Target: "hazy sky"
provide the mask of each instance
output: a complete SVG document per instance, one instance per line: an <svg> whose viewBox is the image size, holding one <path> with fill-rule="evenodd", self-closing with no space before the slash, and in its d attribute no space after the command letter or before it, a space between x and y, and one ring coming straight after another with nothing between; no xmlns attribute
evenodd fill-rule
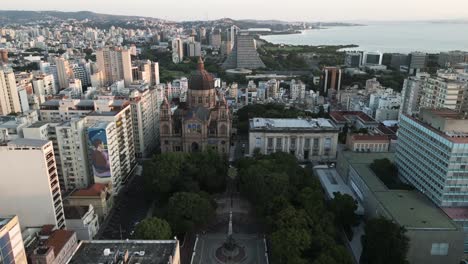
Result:
<svg viewBox="0 0 468 264"><path fill-rule="evenodd" d="M277 19L295 21L352 21L375 20L409 20L432 19L456 19L463 18L468 19L468 0L337 0L214 0L77 0L73 1L61 0L1 0L1 8L15 10L46 10L75 11L86 10L103 13L148 16L173 20L214 19L225 17L235 18L268 19Z"/></svg>

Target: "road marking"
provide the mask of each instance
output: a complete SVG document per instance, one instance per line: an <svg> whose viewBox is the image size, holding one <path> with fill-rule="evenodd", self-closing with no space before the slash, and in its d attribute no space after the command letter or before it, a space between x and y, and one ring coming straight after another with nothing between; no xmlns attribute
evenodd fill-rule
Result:
<svg viewBox="0 0 468 264"><path fill-rule="evenodd" d="M200 257L199 264L202 263L203 256L204 244L205 242L203 238L202 243L202 247L201 248Z"/></svg>

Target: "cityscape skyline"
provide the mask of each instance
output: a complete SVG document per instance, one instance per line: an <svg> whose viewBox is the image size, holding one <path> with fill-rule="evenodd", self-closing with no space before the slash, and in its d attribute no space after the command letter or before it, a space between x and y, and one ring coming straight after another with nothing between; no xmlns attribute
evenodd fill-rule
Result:
<svg viewBox="0 0 468 264"><path fill-rule="evenodd" d="M132 2L103 0L98 2L89 0L81 1L79 9L65 2L57 0L50 0L38 2L27 0L2 3L2 10L48 11L52 10L68 12L85 11L91 11L99 13L122 15L152 17L175 21L208 20L214 20L227 17L235 19L279 20L290 21L343 21L347 22L354 21L358 22L375 21L408 21L431 20L468 20L468 2L460 0L436 1L426 1L422 6L419 0L409 2L401 0L389 1L381 1L377 6L374 0L361 0L350 2L340 0L332 6L325 3L311 3L304 0L291 0L287 7L280 3L273 3L266 0L258 0L254 2L245 0L241 0L236 3L237 6L246 6L250 8L227 8L226 4L211 0L203 0L203 3L186 0L181 0L177 6L170 2L150 3L146 0L137 0ZM262 9L266 12L257 12Z"/></svg>

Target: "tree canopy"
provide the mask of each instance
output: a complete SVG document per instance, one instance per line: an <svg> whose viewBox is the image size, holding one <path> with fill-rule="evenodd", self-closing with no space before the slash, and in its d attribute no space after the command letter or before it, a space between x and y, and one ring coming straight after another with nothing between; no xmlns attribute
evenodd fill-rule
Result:
<svg viewBox="0 0 468 264"><path fill-rule="evenodd" d="M169 199L167 217L176 233L184 233L193 230L197 226L207 222L215 215L215 209L210 200L196 193L180 192L175 194Z"/></svg>
<svg viewBox="0 0 468 264"><path fill-rule="evenodd" d="M311 173L311 167L305 169L300 166L294 156L286 153L276 153L269 155L258 155L253 158L246 158L239 160L237 164L239 179L239 188L241 192L255 207L259 215L264 222L267 230L267 237L270 242L272 258L272 263L285 264L294 263L303 264L316 262L320 263L352 263L352 258L341 245L340 237L335 226L334 216L327 207L320 183ZM330 259L335 262L325 262L320 259Z"/></svg>
<svg viewBox="0 0 468 264"><path fill-rule="evenodd" d="M145 219L139 223L136 227L134 237L138 239L149 240L163 240L170 239L172 235L171 227L167 221L156 217L154 217Z"/></svg>
<svg viewBox="0 0 468 264"><path fill-rule="evenodd" d="M360 262L362 264L407 264L409 263L406 258L409 247L409 238L405 235L406 231L404 228L389 220L384 218L378 218L368 221L365 227L365 234L362 238L363 251L362 252Z"/></svg>

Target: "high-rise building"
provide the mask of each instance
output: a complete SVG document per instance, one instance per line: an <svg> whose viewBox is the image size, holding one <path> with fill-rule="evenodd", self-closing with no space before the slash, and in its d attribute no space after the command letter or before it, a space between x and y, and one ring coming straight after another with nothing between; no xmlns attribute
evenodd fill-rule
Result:
<svg viewBox="0 0 468 264"><path fill-rule="evenodd" d="M132 70L130 50L125 47L107 47L96 50L96 59L98 67L103 73L103 79L105 84L109 85L117 81L124 80L125 85L129 85L133 82L132 74Z"/></svg>
<svg viewBox="0 0 468 264"><path fill-rule="evenodd" d="M184 45L184 55L188 57L197 57L201 56L201 46L200 42L185 42Z"/></svg>
<svg viewBox="0 0 468 264"><path fill-rule="evenodd" d="M364 52L363 55L363 60L362 64L365 65L382 65L383 55L383 53L376 51L378 52Z"/></svg>
<svg viewBox="0 0 468 264"><path fill-rule="evenodd" d="M452 66L459 63L468 62L468 52L460 51L451 51L447 52L442 52L439 54L438 63L440 67Z"/></svg>
<svg viewBox="0 0 468 264"><path fill-rule="evenodd" d="M214 29L210 32L209 45L216 49L219 49L221 46L222 36L221 38L221 33L220 29Z"/></svg>
<svg viewBox="0 0 468 264"><path fill-rule="evenodd" d="M456 79L457 75L458 74L449 72L449 73L440 71L437 75L425 79L422 85L423 94L421 98L420 106L426 108L432 108L436 109L441 108L446 108L458 111L468 111L468 106L466 101L468 90L468 83Z"/></svg>
<svg viewBox="0 0 468 264"><path fill-rule="evenodd" d="M178 63L182 62L184 57L183 46L182 40L179 38L174 38L172 41L172 58L174 63Z"/></svg>
<svg viewBox="0 0 468 264"><path fill-rule="evenodd" d="M345 59L345 65L349 67L358 68L361 66L362 60L362 54L361 52L349 51L351 52L346 52Z"/></svg>
<svg viewBox="0 0 468 264"><path fill-rule="evenodd" d="M157 62L152 62L151 67L151 83L150 83L152 86L160 84L159 66L159 63Z"/></svg>
<svg viewBox="0 0 468 264"><path fill-rule="evenodd" d="M45 102L48 98L58 93L58 90L55 84L54 76L51 74L45 74L41 73L35 75L33 81L32 80L34 90L34 94L39 98L39 103L41 104Z"/></svg>
<svg viewBox="0 0 468 264"><path fill-rule="evenodd" d="M246 34L241 34L236 36L235 44L231 52L224 63L222 65L223 68L228 69L233 69L240 68L251 69L264 68L266 67L259 55L256 49L256 45L254 37L250 35Z"/></svg>
<svg viewBox="0 0 468 264"><path fill-rule="evenodd" d="M31 227L36 227L50 224L60 228L65 227L65 221L60 187L52 142L43 140L23 139L17 139L0 145L0 166L2 169L0 176L2 183L0 186L0 207L3 214L14 214L18 215L22 228Z"/></svg>
<svg viewBox="0 0 468 264"><path fill-rule="evenodd" d="M320 79L322 89L324 93L327 93L328 91L333 89L337 92L339 92L341 88L342 72L340 68L336 67L324 67L323 72L322 70L321 81Z"/></svg>
<svg viewBox="0 0 468 264"><path fill-rule="evenodd" d="M422 85L425 79L425 78L429 77L429 74L418 74L414 76L405 79L401 93L402 97L402 102L399 109L399 117L403 114L411 116L419 112L420 102L422 94Z"/></svg>
<svg viewBox="0 0 468 264"><path fill-rule="evenodd" d="M0 115L7 115L11 113L17 113L21 112L21 108L16 82L15 75L11 70L4 71L0 69Z"/></svg>
<svg viewBox="0 0 468 264"><path fill-rule="evenodd" d="M2 264L12 264L16 263L21 264L26 264L27 260L23 241L21 231L20 225L17 215L12 217L0 217L0 242L1 240L0 249L0 260Z"/></svg>
<svg viewBox="0 0 468 264"><path fill-rule="evenodd" d="M69 64L68 60L62 57L59 57L55 59L55 61L57 72L59 87L61 89L69 88L68 87L69 83L69 79L73 76L73 72Z"/></svg>
<svg viewBox="0 0 468 264"><path fill-rule="evenodd" d="M0 64L2 63L7 64L9 60L8 57L8 50L4 49L1 49L0 52Z"/></svg>
<svg viewBox="0 0 468 264"><path fill-rule="evenodd" d="M400 176L419 190L439 206L468 206L468 200L468 121L464 115L449 109L425 109L421 108L419 118L403 115L400 119L398 134L398 144L396 154L396 160Z"/></svg>
<svg viewBox="0 0 468 264"><path fill-rule="evenodd" d="M426 53L418 52L413 52L408 55L408 71L407 71L410 75L414 75L418 73L423 69L426 67L426 57L427 57Z"/></svg>
<svg viewBox="0 0 468 264"><path fill-rule="evenodd" d="M291 79L290 90L290 98L293 100L301 100L305 99L305 96L306 86L302 81L298 80L297 81L293 79L292 81Z"/></svg>
<svg viewBox="0 0 468 264"><path fill-rule="evenodd" d="M74 64L72 70L73 70L73 74L75 79L79 79L84 87L89 87L91 84L91 78L87 70L85 65L79 64Z"/></svg>

